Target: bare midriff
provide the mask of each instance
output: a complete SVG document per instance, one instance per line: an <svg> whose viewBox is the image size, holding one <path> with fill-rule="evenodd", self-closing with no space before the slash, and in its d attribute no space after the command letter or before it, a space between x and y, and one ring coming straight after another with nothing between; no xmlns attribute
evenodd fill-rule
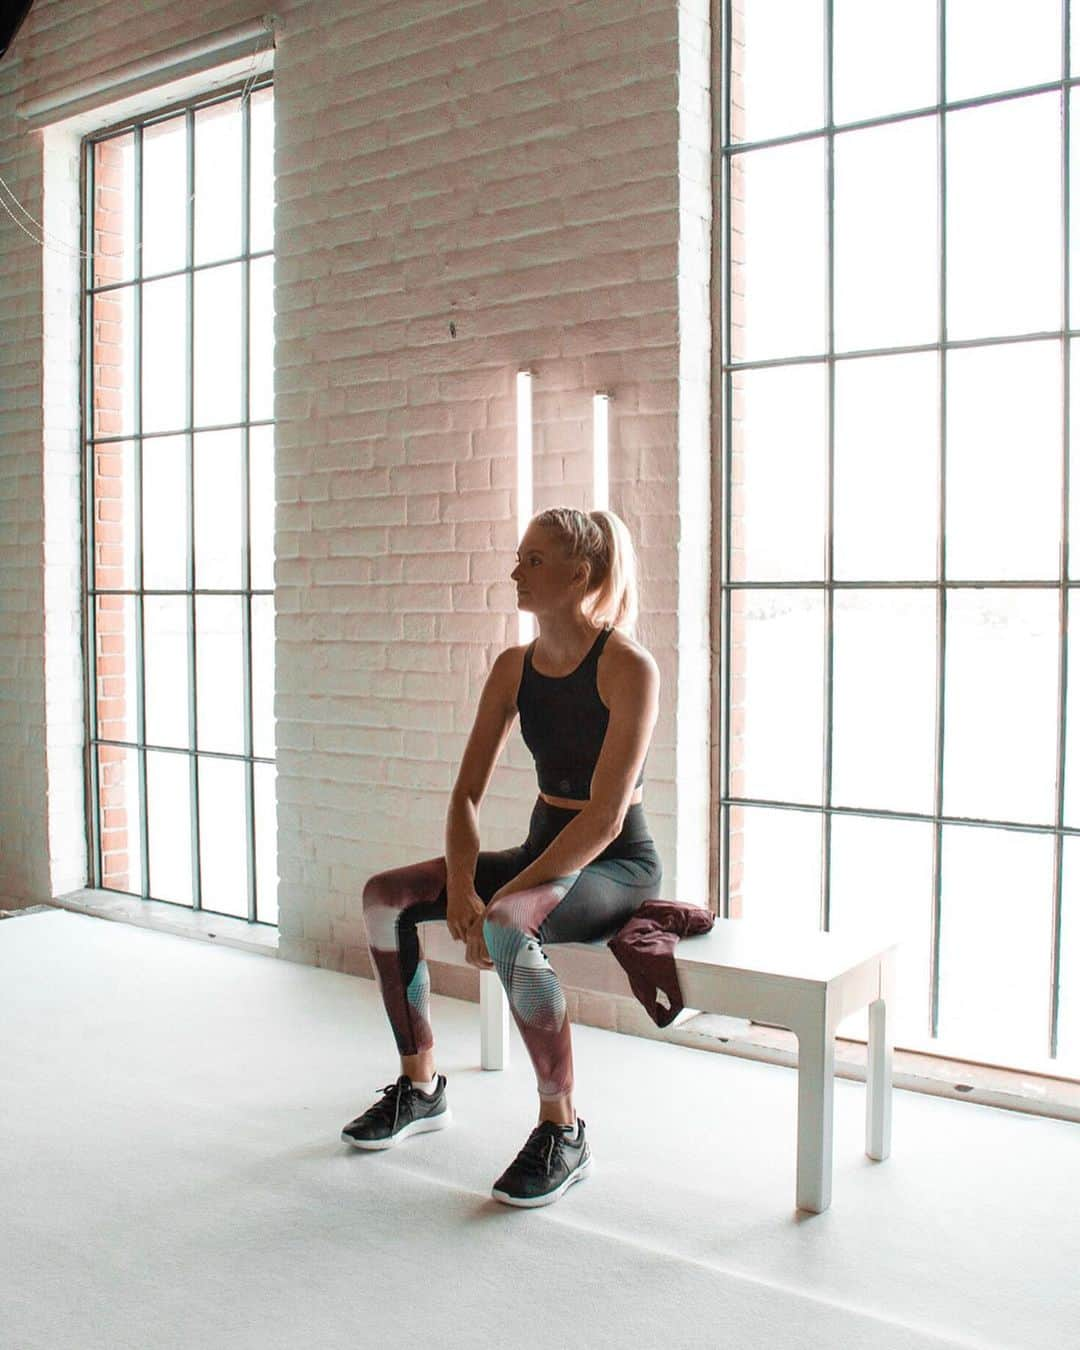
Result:
<svg viewBox="0 0 1080 1350"><path fill-rule="evenodd" d="M539 795L542 800L555 807L560 807L566 809L581 809L588 805L588 801L580 801L551 796L540 791ZM643 799L643 788L637 787L628 805L640 804Z"/></svg>

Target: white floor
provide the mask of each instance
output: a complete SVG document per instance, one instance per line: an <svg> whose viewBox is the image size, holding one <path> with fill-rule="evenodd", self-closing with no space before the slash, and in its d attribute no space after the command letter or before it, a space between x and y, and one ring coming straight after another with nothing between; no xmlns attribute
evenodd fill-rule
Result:
<svg viewBox="0 0 1080 1350"><path fill-rule="evenodd" d="M912 1350L935 1346L1067 1347L1080 1345L1080 1133L1076 1124L895 1091L892 1158L876 1164L863 1154L864 1087L837 1079L833 1206L816 1217L794 1209L795 1073L782 1067L574 1026L576 1093L595 1157L593 1175L541 1210L513 1210L490 1199L489 1187L536 1123L534 1076L515 1029L506 1072L480 1070L476 1005L435 995L431 1011L456 1123L382 1153L363 1153L340 1142L339 1128L371 1103L399 1071L392 1038L373 982L58 910L0 921L0 1345L5 1350L124 1350L378 1347L412 1343L427 1332L444 1347L730 1347L734 1350L813 1350L817 1346Z"/></svg>

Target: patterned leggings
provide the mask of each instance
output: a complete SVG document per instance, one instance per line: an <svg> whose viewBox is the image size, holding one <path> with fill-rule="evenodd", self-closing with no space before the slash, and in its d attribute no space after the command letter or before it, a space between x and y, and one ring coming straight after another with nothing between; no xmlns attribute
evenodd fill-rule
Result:
<svg viewBox="0 0 1080 1350"><path fill-rule="evenodd" d="M646 899L657 898L663 869L639 802L628 809L620 835L595 859L576 872L491 901L496 892L535 859L578 812L552 806L538 796L525 843L512 849L478 852L473 885L486 907L483 930L488 951L509 999L510 1009L535 1069L541 1099L568 1095L574 1086L570 1028L563 991L542 947L545 942L606 942ZM430 979L417 932L419 924L447 918L446 858L438 857L375 874L363 890L364 917L377 981L401 1056L412 1056L434 1046L429 1016Z"/></svg>

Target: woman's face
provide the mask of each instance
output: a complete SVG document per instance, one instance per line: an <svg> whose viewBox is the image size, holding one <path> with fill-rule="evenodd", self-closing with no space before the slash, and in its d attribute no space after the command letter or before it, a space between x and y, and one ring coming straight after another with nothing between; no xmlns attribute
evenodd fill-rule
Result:
<svg viewBox="0 0 1080 1350"><path fill-rule="evenodd" d="M526 531L519 546L517 563L510 576L518 588L518 608L541 612L577 604L584 591L584 582L587 576L587 566L581 562L575 563L565 558L562 545L553 533L542 526L531 524ZM575 587L575 581L582 583Z"/></svg>

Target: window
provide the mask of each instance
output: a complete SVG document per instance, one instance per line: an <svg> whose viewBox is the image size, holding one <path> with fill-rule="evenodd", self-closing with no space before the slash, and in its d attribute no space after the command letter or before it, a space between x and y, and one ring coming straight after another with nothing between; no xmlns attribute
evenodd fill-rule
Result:
<svg viewBox="0 0 1080 1350"><path fill-rule="evenodd" d="M276 923L273 534L273 88L266 79L97 133L84 149L85 264L86 612L93 885L265 923Z"/></svg>
<svg viewBox="0 0 1080 1350"><path fill-rule="evenodd" d="M723 6L721 143L718 159L723 272L723 446L721 871L726 913L816 929L883 928L901 940L896 1041L912 1049L1057 1074L1080 1070L1080 553L1070 546L1070 511L1079 478L1073 408L1080 257L1071 193L1077 154L1074 26L1062 1L893 0L730 0Z"/></svg>

